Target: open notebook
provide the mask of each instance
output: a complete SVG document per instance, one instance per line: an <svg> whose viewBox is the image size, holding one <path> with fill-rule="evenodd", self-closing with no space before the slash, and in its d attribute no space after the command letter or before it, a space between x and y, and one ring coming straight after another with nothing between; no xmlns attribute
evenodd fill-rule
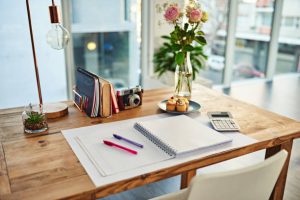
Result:
<svg viewBox="0 0 300 200"><path fill-rule="evenodd" d="M231 139L215 131L184 115L134 123L130 126L125 126L111 127L104 132L99 131L88 133L90 131L86 130L87 134L81 134L75 138L77 142L86 154L102 176L110 175L163 161L169 159L173 158L178 155L231 141ZM101 142L105 139L114 142L132 149L138 151L138 155L133 155L118 149L106 146ZM122 141L116 139L111 135L115 133L144 145L144 148L139 148ZM89 128L90 127L81 128L82 131Z"/></svg>
<svg viewBox="0 0 300 200"><path fill-rule="evenodd" d="M146 137L154 143L161 147L165 151L169 154L174 156L178 155L203 148L221 144L224 143L229 142L233 140L200 123L184 115L181 115L173 117L169 117L162 120L160 119L150 121L142 122L138 122L133 126Z"/></svg>

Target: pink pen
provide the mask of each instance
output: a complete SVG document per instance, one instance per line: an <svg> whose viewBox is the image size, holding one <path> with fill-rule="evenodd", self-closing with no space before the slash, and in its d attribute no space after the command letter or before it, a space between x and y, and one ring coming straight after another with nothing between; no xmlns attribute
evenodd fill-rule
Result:
<svg viewBox="0 0 300 200"><path fill-rule="evenodd" d="M109 146L118 148L124 150L128 152L136 155L138 152L136 151L122 146L114 143L110 141L104 140L103 139L104 144L108 145Z"/></svg>

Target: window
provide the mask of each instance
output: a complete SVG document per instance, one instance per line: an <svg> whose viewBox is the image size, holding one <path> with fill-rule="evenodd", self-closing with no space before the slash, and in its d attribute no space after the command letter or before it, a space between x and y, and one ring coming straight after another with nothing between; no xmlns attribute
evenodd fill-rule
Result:
<svg viewBox="0 0 300 200"><path fill-rule="evenodd" d="M73 33L74 57L76 66L84 66L89 70L95 73L100 75L104 78L110 79L114 83L116 87L123 87L129 85L129 33L127 30L126 32L88 33Z"/></svg>
<svg viewBox="0 0 300 200"><path fill-rule="evenodd" d="M273 12L274 8L274 0L265 0L263 1L259 0L255 1L243 0L239 0L238 15L236 37L236 45L233 72L233 80L239 80L253 78L261 78L265 77L268 53L268 48L269 46Z"/></svg>
<svg viewBox="0 0 300 200"><path fill-rule="evenodd" d="M223 76L225 65L225 53L227 20L228 4L228 0L207 0L202 2L203 8L209 12L210 18L208 22L204 25L203 29L206 34L208 44L206 47L206 53L208 56L207 65L206 69L201 70L200 75L201 76L212 81L214 85L215 84L222 84Z"/></svg>
<svg viewBox="0 0 300 200"><path fill-rule="evenodd" d="M293 27L294 25L294 17L282 17L282 22L284 23L281 23L281 26L284 27Z"/></svg>
<svg viewBox="0 0 300 200"><path fill-rule="evenodd" d="M72 79L74 77L69 74L74 73L74 70L68 70L67 76L65 63L72 63L74 61L74 64L68 66L83 67L113 82L117 88L138 85L141 79L140 57L141 57L141 18L143 17L144 32L147 32L146 40L143 41L145 46L142 48L147 51L143 52L144 77L153 75L152 50L159 48L163 41L159 36L169 34L172 28L170 25L158 26L158 15L155 13L155 4L159 3L161 4L168 0L143 1L148 5L142 10L147 12L141 13L141 0L110 0L111 1L89 0L54 1L59 5L63 2L64 14L70 18L70 23L72 40L71 42L72 48L65 51L57 51L48 46L45 38L50 27L48 6L51 4L51 1L30 0L37 59L40 72L41 88L44 102L53 102L67 99L67 83L70 90ZM225 47L226 47L229 2L238 2L238 12L235 18L237 20L234 65L232 66L232 79L227 82L253 78L262 78L266 76L266 71L269 72L268 75L273 76L273 68L266 69L268 59L273 61L268 62L277 68L275 69L276 74L300 72L300 13L298 8L300 7L300 0L283 0L282 15L278 42L278 55L273 59L272 56L269 57L270 36L272 31L272 23L279 24L276 20L272 22L274 13L278 13L278 4L276 4L276 10L274 10L275 0L239 0L239 1L229 1L229 0L203 0L201 2L204 9L208 11L210 18L203 28L209 44L205 47L205 53L208 55L207 67L200 71L200 76L210 80L213 84L223 84L226 57L225 59ZM11 9L2 9L0 13L0 38L1 51L0 52L0 108L22 106L31 102L38 103L38 94L37 93L25 2L21 4L14 1L0 1L0 8L11 8ZM175 0L181 5L189 0ZM271 63L276 59L276 66ZM66 61L64 53L66 53Z"/></svg>
<svg viewBox="0 0 300 200"><path fill-rule="evenodd" d="M0 13L0 44L1 48L0 55L0 64L1 68L0 77L0 109L9 107L24 106L30 103L39 103L38 96L30 38L25 1L0 1L1 12ZM32 24L35 42L35 46L39 70L42 94L44 102L53 102L67 99L66 79L64 51L58 51L51 48L46 41L46 36L51 27L49 16L48 6L51 5L51 1L30 0L30 5ZM57 0L54 2L59 5L61 1Z"/></svg>
<svg viewBox="0 0 300 200"><path fill-rule="evenodd" d="M76 67L82 67L99 75L107 79L113 83L116 88L135 86L140 82L140 36L140 14L141 10L140 5L141 1L135 0L118 0L104 1L92 0L88 1L82 0L73 0L71 8L72 18L72 30L73 42L74 62Z"/></svg>
<svg viewBox="0 0 300 200"><path fill-rule="evenodd" d="M287 0L283 2L282 19L280 30L279 39L279 44L277 60L276 65L276 74L288 73L293 72L300 72L300 29L299 24L300 14L298 10L300 6L300 0Z"/></svg>

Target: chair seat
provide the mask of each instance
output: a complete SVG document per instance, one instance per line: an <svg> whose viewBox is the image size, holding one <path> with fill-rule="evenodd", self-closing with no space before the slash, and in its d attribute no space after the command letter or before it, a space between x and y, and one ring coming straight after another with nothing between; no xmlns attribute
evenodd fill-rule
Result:
<svg viewBox="0 0 300 200"><path fill-rule="evenodd" d="M186 200L188 196L188 192L187 189L182 189L184 190L181 190L177 192L172 193L164 195L154 198L150 199L153 200Z"/></svg>
<svg viewBox="0 0 300 200"><path fill-rule="evenodd" d="M259 163L239 169L228 171L208 174L204 174L194 177L189 187L181 191L161 196L153 199L154 200L197 200L201 199L210 200L250 200L255 199L264 200L268 200L288 155L287 151L282 150L275 155Z"/></svg>

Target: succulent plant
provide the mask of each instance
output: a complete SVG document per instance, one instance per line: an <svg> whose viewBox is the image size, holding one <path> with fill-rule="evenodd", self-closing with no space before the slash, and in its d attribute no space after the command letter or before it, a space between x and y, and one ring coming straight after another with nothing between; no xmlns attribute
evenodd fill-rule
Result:
<svg viewBox="0 0 300 200"><path fill-rule="evenodd" d="M32 112L29 112L27 113L28 117L26 120L27 123L32 124L36 124L42 122L44 119L44 115L40 113L31 111Z"/></svg>

